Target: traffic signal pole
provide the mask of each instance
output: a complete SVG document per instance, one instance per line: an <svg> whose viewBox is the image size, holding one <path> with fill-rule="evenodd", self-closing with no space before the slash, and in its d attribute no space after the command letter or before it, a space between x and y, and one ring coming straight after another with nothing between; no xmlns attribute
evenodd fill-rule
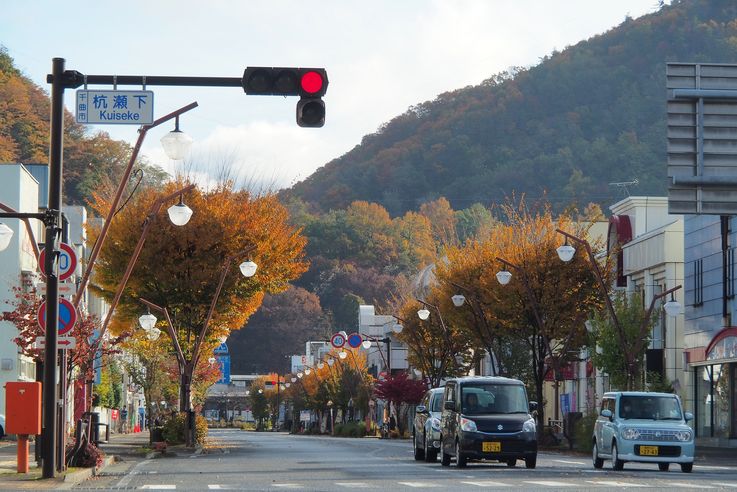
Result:
<svg viewBox="0 0 737 492"><path fill-rule="evenodd" d="M57 422L56 409L58 404L57 391L58 358L57 353L59 302L58 258L59 254L58 240L61 229L62 198L64 90L90 85L178 86L195 87L239 87L249 94L245 79L246 69L243 77L144 76L114 75L86 75L74 70L65 70L65 58L52 59L52 73L47 75L47 83L51 84L51 95L48 208L44 215L45 237L46 304L46 344L44 354L43 388L42 478L54 478L56 471ZM327 73L322 69L310 69L310 74L316 73L324 78L315 94L307 94L317 103L327 88ZM303 126L321 126L325 116L305 122L300 122L298 109L298 125ZM303 90L311 91L310 87L305 87L305 81L301 81ZM309 81L314 84L314 74Z"/></svg>

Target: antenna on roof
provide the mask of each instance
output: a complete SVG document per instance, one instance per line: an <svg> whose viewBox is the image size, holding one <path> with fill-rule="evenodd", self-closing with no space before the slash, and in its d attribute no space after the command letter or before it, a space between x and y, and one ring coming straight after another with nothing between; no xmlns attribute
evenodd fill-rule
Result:
<svg viewBox="0 0 737 492"><path fill-rule="evenodd" d="M633 186L635 186L639 184L639 182L637 178L635 178L631 181L625 182L615 182L609 183L610 186L614 186L621 190L623 190L627 197L631 196L630 195L628 187Z"/></svg>

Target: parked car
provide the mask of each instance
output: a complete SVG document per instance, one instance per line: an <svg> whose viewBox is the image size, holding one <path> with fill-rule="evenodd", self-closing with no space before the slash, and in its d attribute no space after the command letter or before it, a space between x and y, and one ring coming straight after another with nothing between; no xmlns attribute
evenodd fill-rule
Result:
<svg viewBox="0 0 737 492"><path fill-rule="evenodd" d="M4 438L6 434L5 433L5 415L1 414L0 415L0 439Z"/></svg>
<svg viewBox="0 0 737 492"><path fill-rule="evenodd" d="M673 394L648 392L610 392L604 394L599 414L594 426L592 459L594 468L602 468L605 459L611 459L613 470L622 470L626 461L656 463L661 471L667 471L671 463L679 463L682 472L688 473L692 471L694 458L694 433L686 423L694 418L690 412L683 412L679 397Z"/></svg>
<svg viewBox="0 0 737 492"><path fill-rule="evenodd" d="M446 384L443 396L443 407L441 417L441 464L448 467L453 456L458 467L465 467L469 460L493 460L507 463L511 467L515 466L518 459L524 459L527 468L535 468L537 456L537 432L535 420L532 415L537 408L537 402L529 402L524 384L519 380L502 377L466 377L449 380Z"/></svg>
<svg viewBox="0 0 737 492"><path fill-rule="evenodd" d="M440 445L440 421L442 406L444 388L434 388L427 391L416 408L415 413L413 429L413 434L414 456L415 460L424 460L428 462L436 462L438 452Z"/></svg>

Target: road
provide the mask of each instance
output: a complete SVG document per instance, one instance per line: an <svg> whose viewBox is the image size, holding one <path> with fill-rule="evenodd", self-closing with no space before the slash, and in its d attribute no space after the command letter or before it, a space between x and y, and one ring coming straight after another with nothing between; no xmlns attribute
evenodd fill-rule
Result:
<svg viewBox="0 0 737 492"><path fill-rule="evenodd" d="M698 462L691 474L681 474L679 466L673 466L669 472L660 472L655 465L626 464L623 472L613 472L608 461L603 470L593 470L589 457L540 452L536 470L526 470L523 463L513 469L497 463L472 463L465 469L414 461L409 441L334 438L323 436L297 436L280 433L260 433L221 429L211 430L210 437L222 447L219 451L207 454L150 459L118 464L107 470L103 476L78 485L76 489L93 490L147 489L154 490L291 490L342 491L357 489L392 490L501 490L513 487L524 490L620 490L624 488L686 490L737 490L737 464L722 460L715 464Z"/></svg>

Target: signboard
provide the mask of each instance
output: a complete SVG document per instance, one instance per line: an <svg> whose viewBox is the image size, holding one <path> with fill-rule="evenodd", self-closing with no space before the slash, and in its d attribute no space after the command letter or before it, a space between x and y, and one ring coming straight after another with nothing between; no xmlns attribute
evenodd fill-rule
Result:
<svg viewBox="0 0 737 492"><path fill-rule="evenodd" d="M57 338L57 348L61 350L65 350L72 349L76 348L76 338L72 337L63 337L61 336ZM35 343L34 348L41 349L45 349L46 346L45 337L37 337Z"/></svg>
<svg viewBox="0 0 737 492"><path fill-rule="evenodd" d="M77 265L77 258L74 250L68 243L60 243L59 246L58 268L59 281L64 281L71 277L75 272ZM46 276L45 248L39 255L39 267L43 275Z"/></svg>
<svg viewBox="0 0 737 492"><path fill-rule="evenodd" d="M303 422L310 422L311 418L311 414L310 410L301 410L300 413L300 421Z"/></svg>
<svg viewBox="0 0 737 492"><path fill-rule="evenodd" d="M330 343L331 341L331 345L335 348L341 348L345 345L346 341L346 338L340 333L335 333L331 338Z"/></svg>
<svg viewBox="0 0 737 492"><path fill-rule="evenodd" d="M154 123L153 110L154 93L150 91L84 90L76 90L76 122L84 124L128 124L139 125L150 124Z"/></svg>
<svg viewBox="0 0 737 492"><path fill-rule="evenodd" d="M362 336L358 333L353 333L348 336L347 341L348 345L353 348L357 348L360 347L363 341Z"/></svg>
<svg viewBox="0 0 737 492"><path fill-rule="evenodd" d="M667 154L668 196L669 214L698 214L737 215L737 119L737 65L686 63L668 63L666 67L666 82L668 94L667 109Z"/></svg>
<svg viewBox="0 0 737 492"><path fill-rule="evenodd" d="M58 284L58 291L60 296L61 295L70 297L77 293L77 285L72 282L62 282ZM34 286L39 293L46 293L46 283L38 283Z"/></svg>
<svg viewBox="0 0 737 492"><path fill-rule="evenodd" d="M224 355L229 353L229 351L226 343L224 342L223 342L212 352L216 355Z"/></svg>
<svg viewBox="0 0 737 492"><path fill-rule="evenodd" d="M75 325L77 320L77 313L75 308L71 302L63 298L59 298L58 319L58 335L61 336L65 335L71 332ZM45 331L46 329L46 301L43 301L39 307L37 314L37 320L40 327Z"/></svg>
<svg viewBox="0 0 737 492"><path fill-rule="evenodd" d="M231 381L231 362L230 355L221 355L216 355L217 362L219 365L221 376L220 380L217 381L217 383L222 384L229 384Z"/></svg>

